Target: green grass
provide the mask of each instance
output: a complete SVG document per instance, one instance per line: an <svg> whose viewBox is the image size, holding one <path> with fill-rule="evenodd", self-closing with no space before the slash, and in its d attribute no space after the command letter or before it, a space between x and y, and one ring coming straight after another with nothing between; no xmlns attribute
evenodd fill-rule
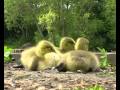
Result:
<svg viewBox="0 0 120 90"><path fill-rule="evenodd" d="M105 90L103 87L97 84L95 86L91 86L84 89L83 89L79 87L75 87L73 90Z"/></svg>
<svg viewBox="0 0 120 90"><path fill-rule="evenodd" d="M12 57L10 55L12 51L12 48L8 47L9 46L4 46L4 62L11 62L12 61Z"/></svg>
<svg viewBox="0 0 120 90"><path fill-rule="evenodd" d="M103 48L101 48L97 47L97 48L100 52L102 54L100 58L100 67L104 69L105 68L109 66L110 64L107 59L107 51Z"/></svg>

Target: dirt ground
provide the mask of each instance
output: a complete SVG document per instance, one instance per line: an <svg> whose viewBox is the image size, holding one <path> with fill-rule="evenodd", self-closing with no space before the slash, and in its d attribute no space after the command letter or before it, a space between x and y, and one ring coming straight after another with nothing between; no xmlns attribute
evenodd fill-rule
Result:
<svg viewBox="0 0 120 90"><path fill-rule="evenodd" d="M43 72L39 71L28 71L23 68L13 68L13 64L14 66L15 64L13 61L12 63L4 64L4 90L76 90L73 88L78 87L80 87L84 89L85 88L93 85L98 84L104 87L105 89L106 90L116 90L116 70L115 68L107 67L109 68L100 72L93 72L85 74L78 72L80 73L70 72L58 72L54 70L47 70Z"/></svg>

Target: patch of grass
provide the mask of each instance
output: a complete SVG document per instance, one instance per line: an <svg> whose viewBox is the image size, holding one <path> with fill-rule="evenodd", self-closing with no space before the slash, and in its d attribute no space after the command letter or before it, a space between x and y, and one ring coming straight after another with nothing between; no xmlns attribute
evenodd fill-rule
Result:
<svg viewBox="0 0 120 90"><path fill-rule="evenodd" d="M79 87L75 87L73 90L105 90L103 87L97 84L95 86L91 86L84 89L83 89Z"/></svg>
<svg viewBox="0 0 120 90"><path fill-rule="evenodd" d="M90 87L84 90L105 90L103 87L97 84L94 86Z"/></svg>
<svg viewBox="0 0 120 90"><path fill-rule="evenodd" d="M4 62L11 62L12 60L12 58L10 54L11 54L12 50L12 48L7 47L9 46L4 46Z"/></svg>
<svg viewBox="0 0 120 90"><path fill-rule="evenodd" d="M100 58L100 67L104 69L109 66L110 66L110 64L107 59L107 51L103 48L101 48L97 47L97 48L100 52L102 54Z"/></svg>

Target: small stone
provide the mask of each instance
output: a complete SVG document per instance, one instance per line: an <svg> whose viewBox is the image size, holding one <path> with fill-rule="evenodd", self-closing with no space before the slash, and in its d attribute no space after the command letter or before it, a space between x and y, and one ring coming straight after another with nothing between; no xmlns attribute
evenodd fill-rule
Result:
<svg viewBox="0 0 120 90"><path fill-rule="evenodd" d="M45 87L43 86L41 86L36 89L38 90L45 90Z"/></svg>

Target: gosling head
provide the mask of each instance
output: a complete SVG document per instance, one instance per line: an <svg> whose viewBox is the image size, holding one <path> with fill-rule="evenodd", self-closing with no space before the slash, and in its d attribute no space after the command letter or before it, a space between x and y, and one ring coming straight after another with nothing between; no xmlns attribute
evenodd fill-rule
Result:
<svg viewBox="0 0 120 90"><path fill-rule="evenodd" d="M79 38L76 40L75 46L75 50L87 50L88 52L89 44L89 40L83 37Z"/></svg>
<svg viewBox="0 0 120 90"><path fill-rule="evenodd" d="M54 45L50 42L46 40L43 40L39 42L36 47L36 52L37 56L42 56L43 57L46 53L55 52L54 47Z"/></svg>
<svg viewBox="0 0 120 90"><path fill-rule="evenodd" d="M69 37L63 37L60 42L60 50L64 51L65 52L72 50L74 50L75 41L71 38Z"/></svg>

